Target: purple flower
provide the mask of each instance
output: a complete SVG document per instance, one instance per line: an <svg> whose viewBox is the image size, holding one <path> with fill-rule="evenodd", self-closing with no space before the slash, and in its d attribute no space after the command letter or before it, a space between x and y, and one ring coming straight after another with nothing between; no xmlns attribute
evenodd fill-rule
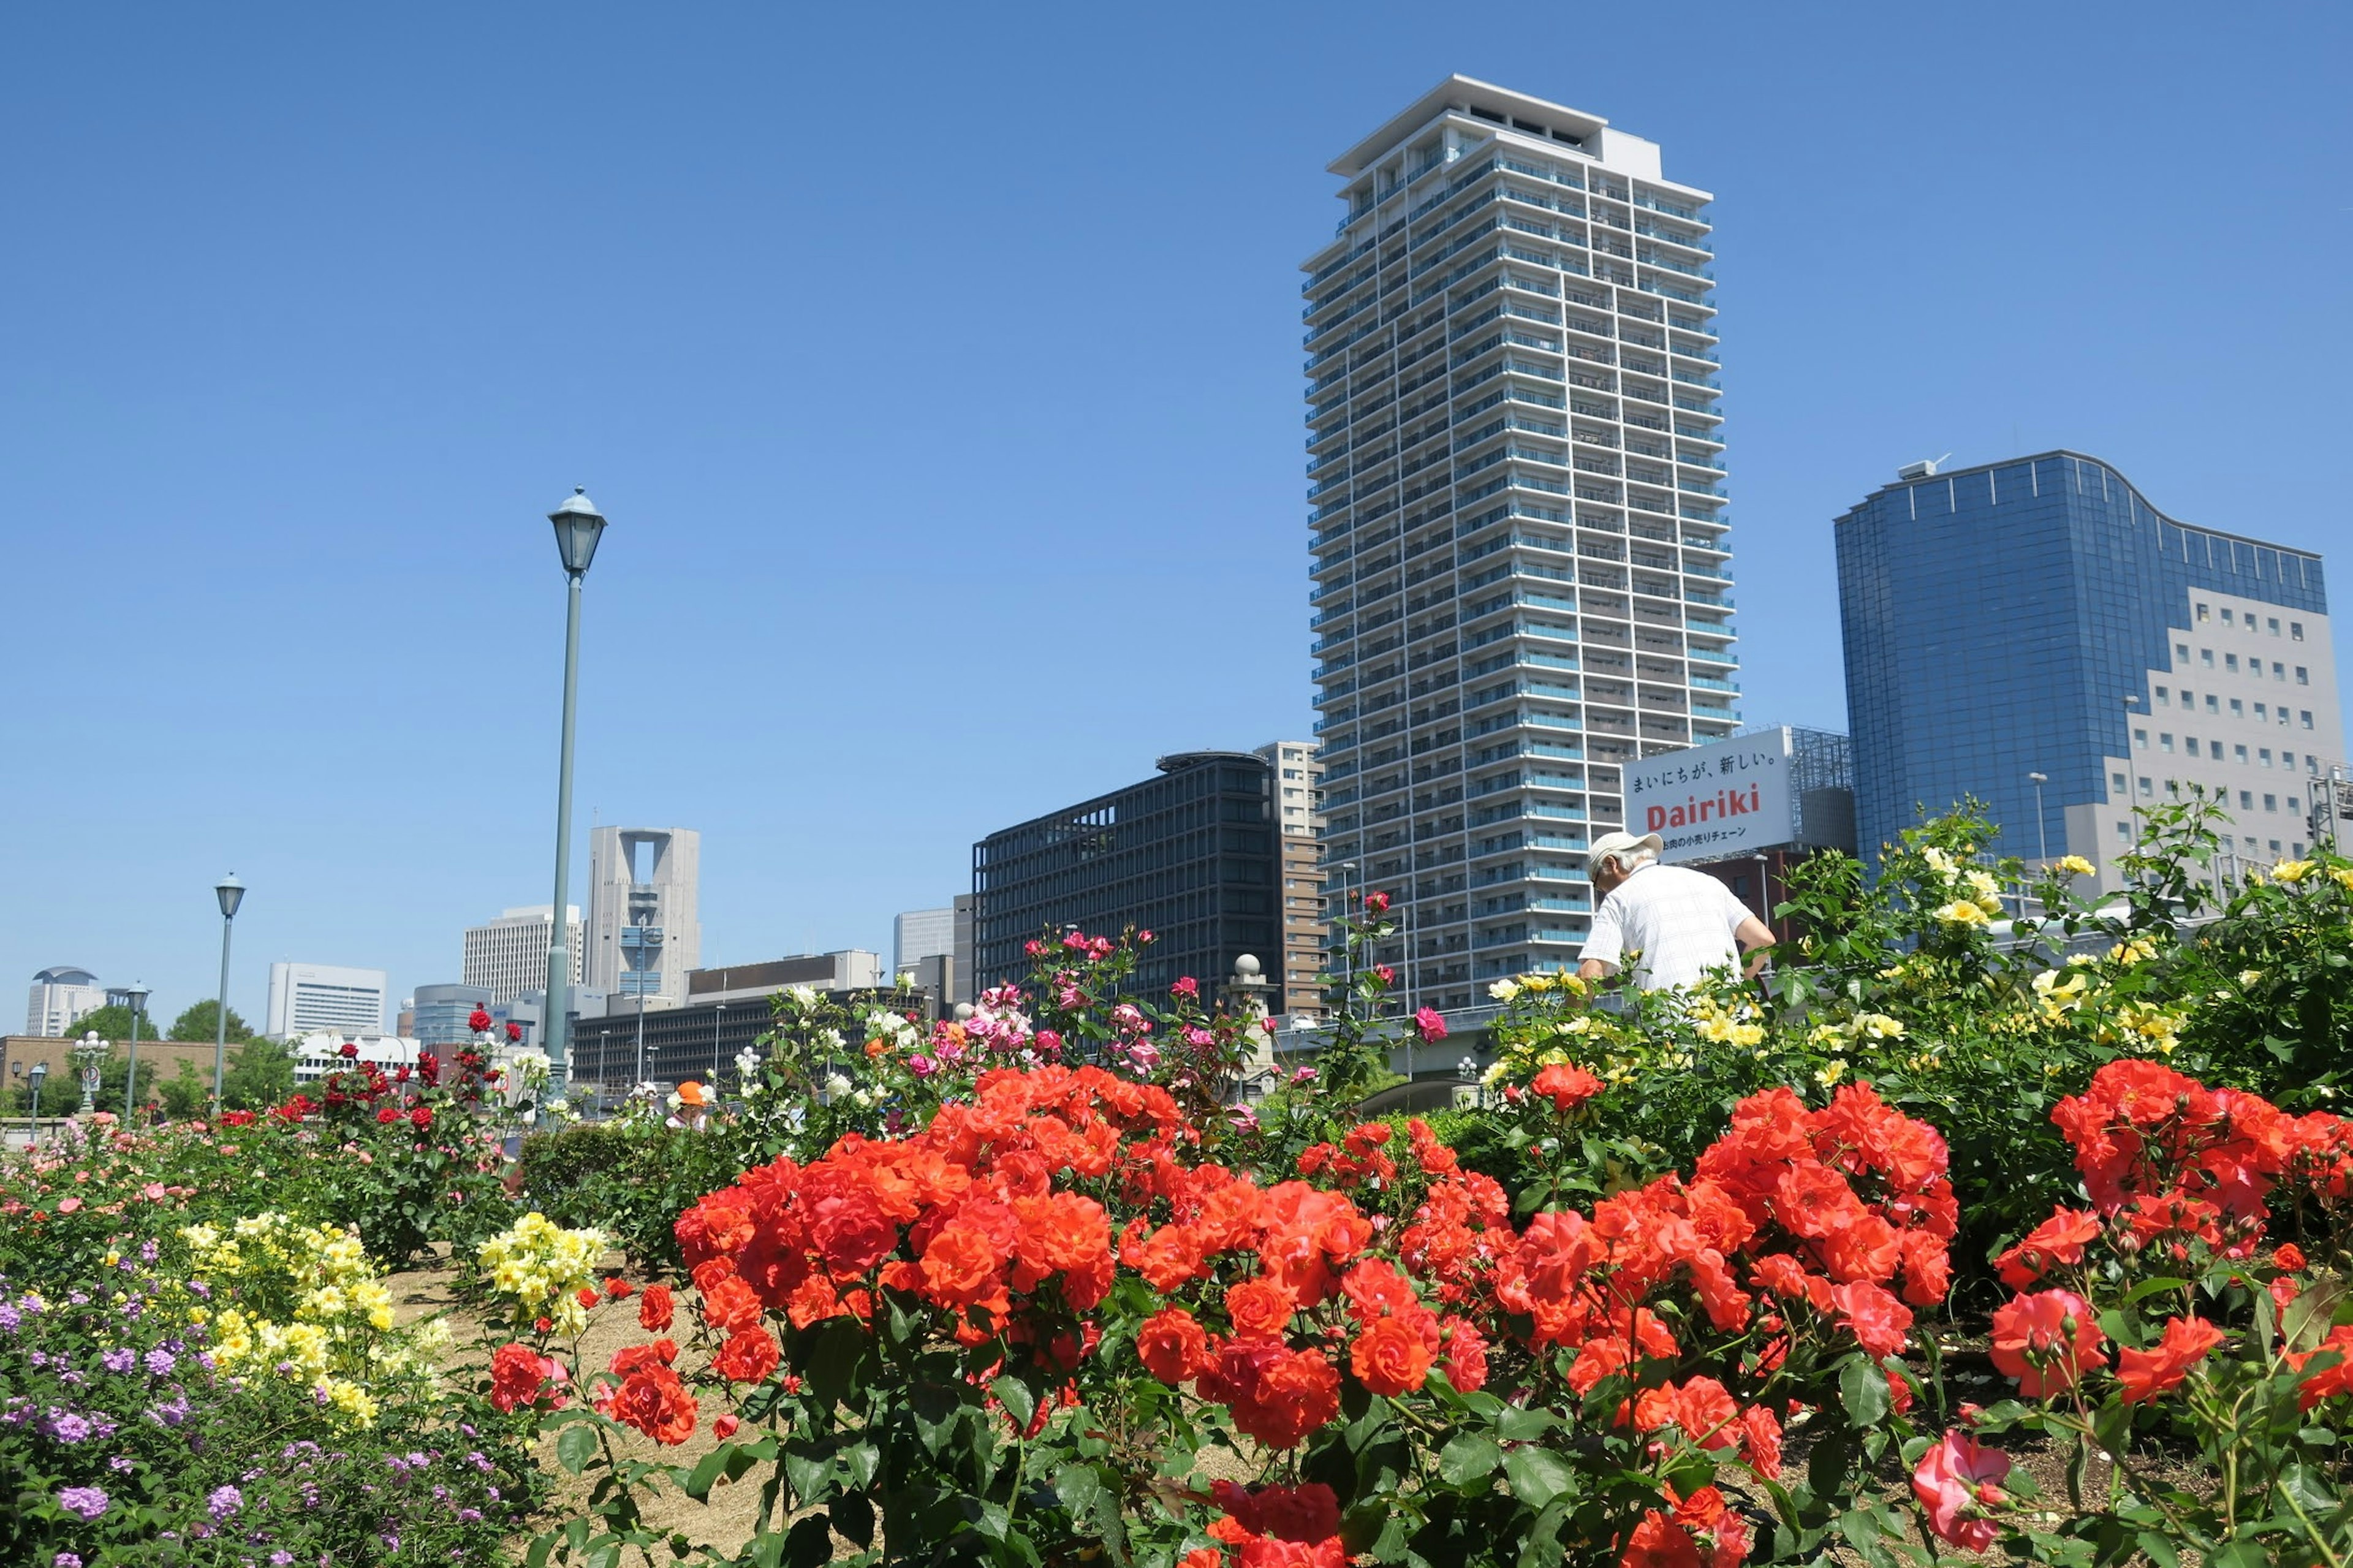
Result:
<svg viewBox="0 0 2353 1568"><path fill-rule="evenodd" d="M69 1412L53 1412L47 1424L51 1434L58 1441L69 1445L79 1444L88 1439L91 1435L92 1424L87 1417Z"/></svg>
<svg viewBox="0 0 2353 1568"><path fill-rule="evenodd" d="M168 1375L176 1367L176 1357L169 1351L160 1347L147 1352L142 1359L144 1365L152 1375L158 1377Z"/></svg>
<svg viewBox="0 0 2353 1568"><path fill-rule="evenodd" d="M55 1554L52 1563L52 1568L83 1568L83 1559L78 1554L69 1551L62 1551Z"/></svg>
<svg viewBox="0 0 2353 1568"><path fill-rule="evenodd" d="M244 1501L240 1489L232 1485L222 1485L208 1495L206 1506L210 1517L216 1522L225 1521L241 1510Z"/></svg>
<svg viewBox="0 0 2353 1568"><path fill-rule="evenodd" d="M137 1363L137 1352L127 1347L107 1351L101 1357L101 1363L107 1372L120 1374L131 1372Z"/></svg>
<svg viewBox="0 0 2353 1568"><path fill-rule="evenodd" d="M118 1455L110 1459L108 1468L116 1473L128 1473L134 1468L133 1461L127 1456Z"/></svg>
<svg viewBox="0 0 2353 1568"><path fill-rule="evenodd" d="M60 1506L86 1521L94 1521L105 1513L110 1506L109 1495L101 1489L94 1487L69 1488L61 1489L57 1500Z"/></svg>
<svg viewBox="0 0 2353 1568"><path fill-rule="evenodd" d="M0 1330L13 1332L20 1327L22 1321L22 1313L12 1304L0 1301Z"/></svg>

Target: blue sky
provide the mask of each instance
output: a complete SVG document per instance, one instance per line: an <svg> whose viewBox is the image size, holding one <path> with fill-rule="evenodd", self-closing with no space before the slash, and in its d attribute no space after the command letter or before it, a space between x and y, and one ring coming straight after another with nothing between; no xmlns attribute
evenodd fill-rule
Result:
<svg viewBox="0 0 2353 1568"><path fill-rule="evenodd" d="M706 961L888 941L890 915L962 888L976 836L1144 774L1165 751L1255 744L1310 724L1297 264L1332 231L1330 157L1453 69L1571 103L1663 144L1668 175L1715 191L1746 716L1843 722L1829 520L1912 458L2073 447L2114 461L2174 516L2345 555L2348 55L2353 13L2336 5L1757 6L1692 3L1642 7L1353 5L13 8L0 32L0 530L9 559L10 880L0 919L0 974L67 961L151 984L165 1015L213 989L219 874L248 880L232 1002L258 1016L269 959L385 966L397 992L456 975L463 925L548 897L563 591L543 513L582 482L613 521L588 586L577 817L618 821L702 829Z"/></svg>

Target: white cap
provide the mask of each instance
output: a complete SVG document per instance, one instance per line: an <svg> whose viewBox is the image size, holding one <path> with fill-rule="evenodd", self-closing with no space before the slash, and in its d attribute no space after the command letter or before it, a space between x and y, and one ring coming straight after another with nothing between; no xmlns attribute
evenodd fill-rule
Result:
<svg viewBox="0 0 2353 1568"><path fill-rule="evenodd" d="M1592 867L1605 858L1617 857L1622 861L1630 854L1646 850L1654 855L1662 851L1662 839L1655 833L1638 836L1623 831L1611 831L1593 841L1588 851L1588 864Z"/></svg>

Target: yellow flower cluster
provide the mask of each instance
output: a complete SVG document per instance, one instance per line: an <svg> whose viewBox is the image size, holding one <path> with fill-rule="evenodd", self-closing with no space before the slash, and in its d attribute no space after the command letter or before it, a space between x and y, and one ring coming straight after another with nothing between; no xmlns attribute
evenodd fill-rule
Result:
<svg viewBox="0 0 2353 1568"><path fill-rule="evenodd" d="M1753 1020L1753 1010L1744 1007L1729 1007L1713 996L1703 993L1693 997L1686 1012L1700 1037L1713 1043L1753 1049L1763 1043L1767 1033L1763 1026Z"/></svg>
<svg viewBox="0 0 2353 1568"><path fill-rule="evenodd" d="M2182 1016L2149 1002L2126 1001L2116 1010L2113 1025L2103 1026L2102 1037L2106 1043L2121 1044L2125 1048L2148 1050L2168 1057L2177 1049L2179 1031L2184 1020Z"/></svg>
<svg viewBox="0 0 2353 1568"><path fill-rule="evenodd" d="M565 1334L577 1334L586 1325L586 1312L575 1294L592 1284L596 1268L608 1244L606 1235L595 1229L565 1230L534 1210L481 1245L477 1256L494 1290L513 1300L522 1319L548 1318Z"/></svg>
<svg viewBox="0 0 2353 1568"><path fill-rule="evenodd" d="M396 1332L390 1293L375 1275L356 1236L332 1227L306 1225L284 1214L270 1212L239 1220L227 1232L208 1224L184 1227L178 1235L188 1250L189 1274L206 1289L188 1292L184 1312L191 1322L209 1322L216 1361L224 1368L272 1373L306 1384L356 1426L372 1426L386 1396L429 1388L449 1330L439 1319Z"/></svg>
<svg viewBox="0 0 2353 1568"><path fill-rule="evenodd" d="M2072 876L2088 876L2096 874L2096 868L2084 857L2071 854L2061 857L2054 864L2053 868L2057 872Z"/></svg>
<svg viewBox="0 0 2353 1568"><path fill-rule="evenodd" d="M2082 969L2076 968L2066 973L2063 978L2059 971L2045 971L2034 975L2031 984L2042 1016L2048 1022L2057 1023L2084 1002L2088 989L2087 977Z"/></svg>

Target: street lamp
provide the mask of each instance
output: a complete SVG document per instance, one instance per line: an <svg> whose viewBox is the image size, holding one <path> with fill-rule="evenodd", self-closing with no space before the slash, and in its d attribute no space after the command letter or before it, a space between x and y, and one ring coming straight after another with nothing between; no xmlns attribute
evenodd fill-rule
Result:
<svg viewBox="0 0 2353 1568"><path fill-rule="evenodd" d="M150 990L138 981L124 993L130 1001L131 1021L128 1047L128 1068L123 1123L126 1127L134 1125L133 1108L135 1104L137 1079L136 1074L140 1021Z"/></svg>
<svg viewBox="0 0 2353 1568"><path fill-rule="evenodd" d="M28 1120L28 1133L32 1145L37 1148L38 1140L39 1100L42 1088L49 1070L47 1063L44 1060L35 1062L27 1076L31 1098L30 1101L31 1109Z"/></svg>
<svg viewBox="0 0 2353 1568"><path fill-rule="evenodd" d="M233 921L247 889L232 872L215 887L224 924L216 1007L216 1068L211 1110L216 1121L222 1110L224 1086L227 1007L227 999Z"/></svg>
<svg viewBox="0 0 2353 1568"><path fill-rule="evenodd" d="M569 983L568 874L579 637L583 579L589 569L607 521L578 486L550 517L568 588L557 806L554 889L548 970L546 1052L550 1059L550 1080L559 1099L568 1084L568 988Z"/></svg>
<svg viewBox="0 0 2353 1568"><path fill-rule="evenodd" d="M2028 777L2035 787L2036 811L2038 832L2038 858L2044 862L2046 868L2048 864L2047 836L2044 820L2043 785L2049 782L2045 773L2037 771L2029 773Z"/></svg>
<svg viewBox="0 0 2353 1568"><path fill-rule="evenodd" d="M77 1065L83 1096L78 1114L87 1117L95 1110L95 1099L100 1078L101 1065L108 1050L106 1043L93 1028L72 1048L71 1054Z"/></svg>
<svg viewBox="0 0 2353 1568"><path fill-rule="evenodd" d="M723 1004L714 1004L713 1028L713 1063L712 1081L715 1093L720 1083L723 1067L722 1017L727 1009Z"/></svg>

